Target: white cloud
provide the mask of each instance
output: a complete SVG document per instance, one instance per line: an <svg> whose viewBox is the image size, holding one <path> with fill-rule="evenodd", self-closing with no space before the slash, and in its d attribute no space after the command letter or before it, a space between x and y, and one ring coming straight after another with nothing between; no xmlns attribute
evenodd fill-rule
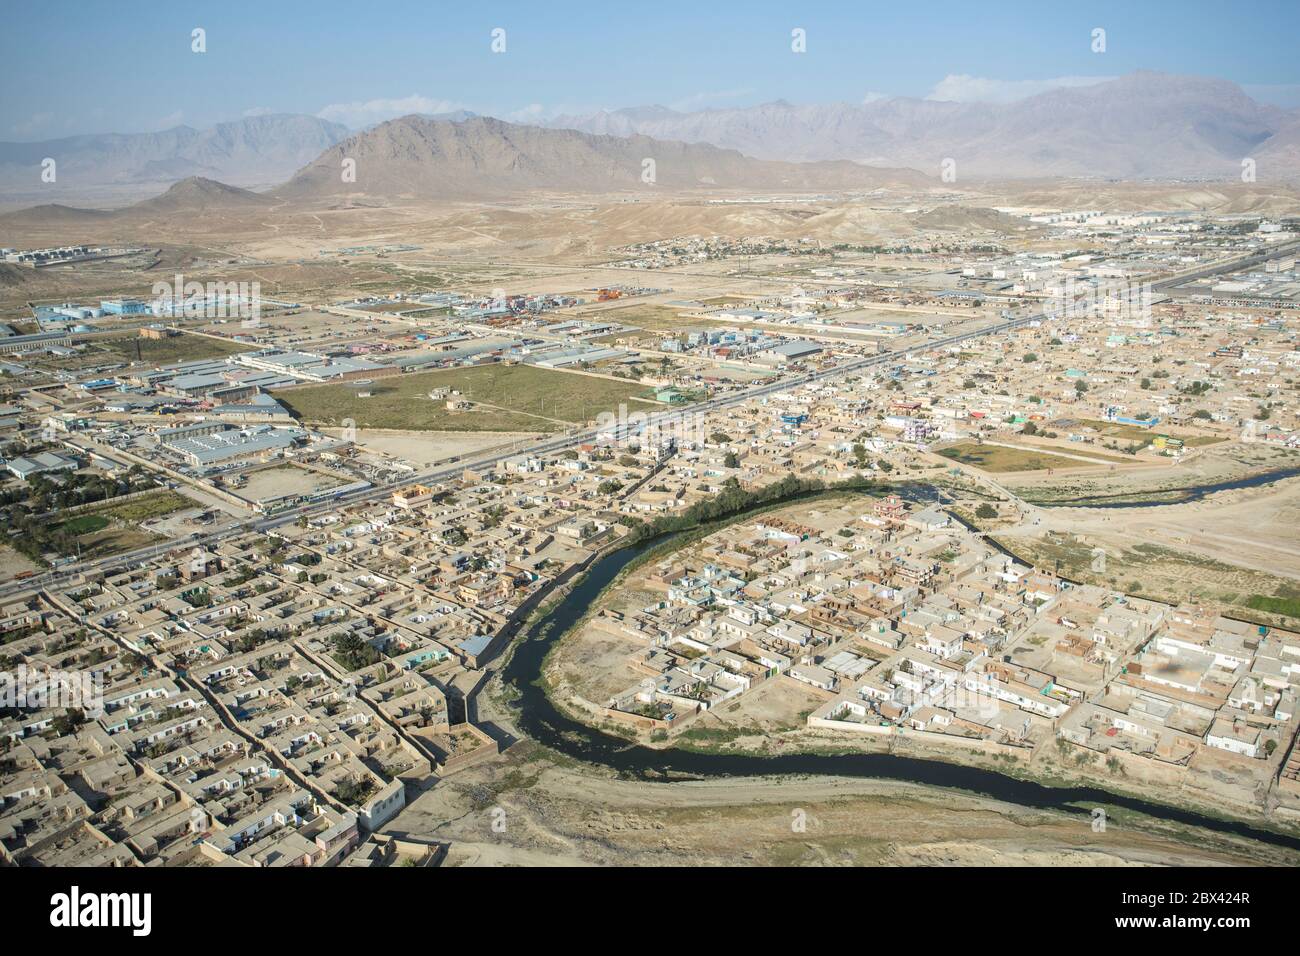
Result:
<svg viewBox="0 0 1300 956"><path fill-rule="evenodd" d="M168 130L181 124L184 116L184 111L179 109L161 118L157 121L156 128L160 130Z"/></svg>
<svg viewBox="0 0 1300 956"><path fill-rule="evenodd" d="M461 109L461 104L446 100L430 98L414 94L401 98L374 99L362 102L338 103L328 105L317 113L319 118L342 123L354 129L401 116L412 114L435 114L451 112Z"/></svg>
<svg viewBox="0 0 1300 956"><path fill-rule="evenodd" d="M270 115L275 111L269 107L259 106L243 110L242 117L249 118Z"/></svg>
<svg viewBox="0 0 1300 956"><path fill-rule="evenodd" d="M1059 88L1088 86L1115 79L1109 76L1067 76L1038 80L1003 80L971 76L964 74L950 74L938 83L925 99L958 102L981 102L1004 103L1018 100Z"/></svg>
<svg viewBox="0 0 1300 956"><path fill-rule="evenodd" d="M868 91L862 98L862 104L867 104L891 98L891 94L874 91Z"/></svg>

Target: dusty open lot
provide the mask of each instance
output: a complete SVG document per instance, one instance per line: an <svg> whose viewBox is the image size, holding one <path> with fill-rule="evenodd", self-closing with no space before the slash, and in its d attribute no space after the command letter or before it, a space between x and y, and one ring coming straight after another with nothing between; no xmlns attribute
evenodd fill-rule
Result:
<svg viewBox="0 0 1300 956"><path fill-rule="evenodd" d="M1089 816L1031 810L985 798L906 783L842 779L736 778L654 784L619 780L601 771L555 757L535 744L520 743L498 762L466 770L436 784L384 827L385 832L451 841L449 865L945 865L1226 865L1268 862L1295 864L1294 854L1248 846L1237 839L1114 824L1101 834L1092 832Z"/></svg>
<svg viewBox="0 0 1300 956"><path fill-rule="evenodd" d="M1276 478L1300 467L1300 454L1283 448L1235 443L1217 444L1187 456L1182 464L1156 465L1135 469L1034 477L1026 475L999 476L999 487L1021 498L1019 519L998 522L996 541L1022 558L1072 578L1174 603L1190 600L1222 605L1232 614L1272 625L1296 627L1300 612L1300 476ZM1257 485L1213 490L1220 484L1260 479ZM1104 563L1096 566L1098 548L1105 554Z"/></svg>
<svg viewBox="0 0 1300 956"><path fill-rule="evenodd" d="M251 501L288 495L307 494L339 485L343 480L322 472L289 464L282 464L245 472L247 483L235 491L239 496Z"/></svg>
<svg viewBox="0 0 1300 956"><path fill-rule="evenodd" d="M363 448L419 466L433 465L454 457L461 457L537 438L539 432L504 432L476 433L441 431L358 429L355 442Z"/></svg>
<svg viewBox="0 0 1300 956"><path fill-rule="evenodd" d="M997 541L1021 557L1054 569L1059 561L1060 573L1077 580L1105 585L1176 604L1184 599L1225 605L1234 615L1291 628L1300 623L1300 507L1300 479L1290 479L1267 488L1220 492L1197 503L1118 509L1052 508L1038 524L1025 523L997 532ZM1106 554L1102 571L1094 568L1097 548Z"/></svg>
<svg viewBox="0 0 1300 956"><path fill-rule="evenodd" d="M35 573L41 570L38 564L19 552L7 546L0 546L0 580L9 580L20 574Z"/></svg>
<svg viewBox="0 0 1300 956"><path fill-rule="evenodd" d="M730 733L738 731L755 731L766 734L800 729L804 726L807 716L828 699L826 695L792 679L782 678L763 682L738 699L703 715L686 734L690 735L692 731L707 739L707 731L715 730Z"/></svg>

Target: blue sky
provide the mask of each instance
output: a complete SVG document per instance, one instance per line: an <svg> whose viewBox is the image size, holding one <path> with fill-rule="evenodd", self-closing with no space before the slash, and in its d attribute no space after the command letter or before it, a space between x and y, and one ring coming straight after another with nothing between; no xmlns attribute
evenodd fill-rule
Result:
<svg viewBox="0 0 1300 956"><path fill-rule="evenodd" d="M1081 2L992 0L897 2L708 3L649 0L616 3L542 2L498 3L386 0L274 0L197 3L138 0L38 2L8 0L0 51L0 140L35 140L88 132L157 130L182 123L197 127L258 112L306 112L357 126L409 112L433 112L461 108L511 119L657 103L684 109L742 106L777 99L801 103L862 100L879 94L1005 100L1059 84L1144 69L1215 76L1237 81L1259 100L1300 108L1300 3L1295 0ZM807 53L791 53L791 29L806 30ZM206 31L207 52L191 52L191 33L198 26ZM505 53L491 52L492 29L505 29ZM1092 52L1092 30L1106 29L1106 52Z"/></svg>

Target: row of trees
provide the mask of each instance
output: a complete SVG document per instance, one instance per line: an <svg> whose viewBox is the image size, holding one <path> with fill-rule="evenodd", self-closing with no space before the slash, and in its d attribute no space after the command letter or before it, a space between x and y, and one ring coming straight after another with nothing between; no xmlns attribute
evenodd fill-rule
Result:
<svg viewBox="0 0 1300 956"><path fill-rule="evenodd" d="M869 490L877 487L877 482L871 478L855 477L837 483L828 483L820 479L804 479L790 474L778 481L749 491L742 488L735 478L728 478L721 491L712 497L695 503L678 515L660 516L648 521L641 519L628 519L629 532L625 540L629 543L636 543L669 533L691 529L706 523L770 504L826 491L853 490Z"/></svg>
<svg viewBox="0 0 1300 956"><path fill-rule="evenodd" d="M32 475L25 484L12 487L0 494L0 508L21 508L30 513L43 513L105 500L156 487L157 483L136 464L124 477L116 478L96 473L74 473L65 471Z"/></svg>

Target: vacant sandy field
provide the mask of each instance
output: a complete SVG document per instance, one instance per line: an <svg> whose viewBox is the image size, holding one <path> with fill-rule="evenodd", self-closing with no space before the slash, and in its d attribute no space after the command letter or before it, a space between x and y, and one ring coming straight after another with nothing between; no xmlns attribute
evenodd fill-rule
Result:
<svg viewBox="0 0 1300 956"><path fill-rule="evenodd" d="M699 720L692 727L716 727L720 729L754 731L773 733L799 729L805 726L808 715L830 697L789 677L779 677L762 682L749 692L707 714L709 721Z"/></svg>
<svg viewBox="0 0 1300 956"><path fill-rule="evenodd" d="M41 566L20 553L7 546L0 546L0 580L8 580L20 574L31 572L40 572Z"/></svg>
<svg viewBox="0 0 1300 956"><path fill-rule="evenodd" d="M615 321L650 332L665 332L669 333L689 329L734 327L737 323L681 315L683 310L659 305L643 304L602 312L599 317L603 320Z"/></svg>
<svg viewBox="0 0 1300 956"><path fill-rule="evenodd" d="M1200 501L1117 509L1062 507L1033 509L1032 518L998 532L997 540L1023 558L1053 568L1058 560L1065 576L1175 603L1189 599L1225 605L1233 614L1293 628L1300 623L1300 478L1290 478L1262 487L1217 492ZM1106 553L1104 571L1093 570L1094 552L1099 548Z"/></svg>
<svg viewBox="0 0 1300 956"><path fill-rule="evenodd" d="M1242 841L1167 828L1162 833L1128 824L1094 834L1087 815L1034 811L982 797L905 783L837 778L746 778L650 783L615 779L601 770L558 759L526 741L511 748L502 759L456 774L416 799L383 829L387 832L451 841L447 865L844 865L1226 865L1295 864L1295 855L1256 847Z"/></svg>
<svg viewBox="0 0 1300 956"><path fill-rule="evenodd" d="M342 484L341 480L319 472L287 464L245 473L249 482L234 492L241 497L253 501L287 495L308 494Z"/></svg>
<svg viewBox="0 0 1300 956"><path fill-rule="evenodd" d="M454 457L459 458L485 451L535 439L541 435L537 432L501 432L473 433L449 431L434 431L359 429L356 436L357 444L365 449L420 466L433 465ZM339 430L325 430L335 433Z"/></svg>
<svg viewBox="0 0 1300 956"><path fill-rule="evenodd" d="M547 678L555 689L555 693L580 707L605 705L609 698L636 685L648 676L630 665L631 656L644 648L643 643L590 623L579 640L566 641L548 658Z"/></svg>

